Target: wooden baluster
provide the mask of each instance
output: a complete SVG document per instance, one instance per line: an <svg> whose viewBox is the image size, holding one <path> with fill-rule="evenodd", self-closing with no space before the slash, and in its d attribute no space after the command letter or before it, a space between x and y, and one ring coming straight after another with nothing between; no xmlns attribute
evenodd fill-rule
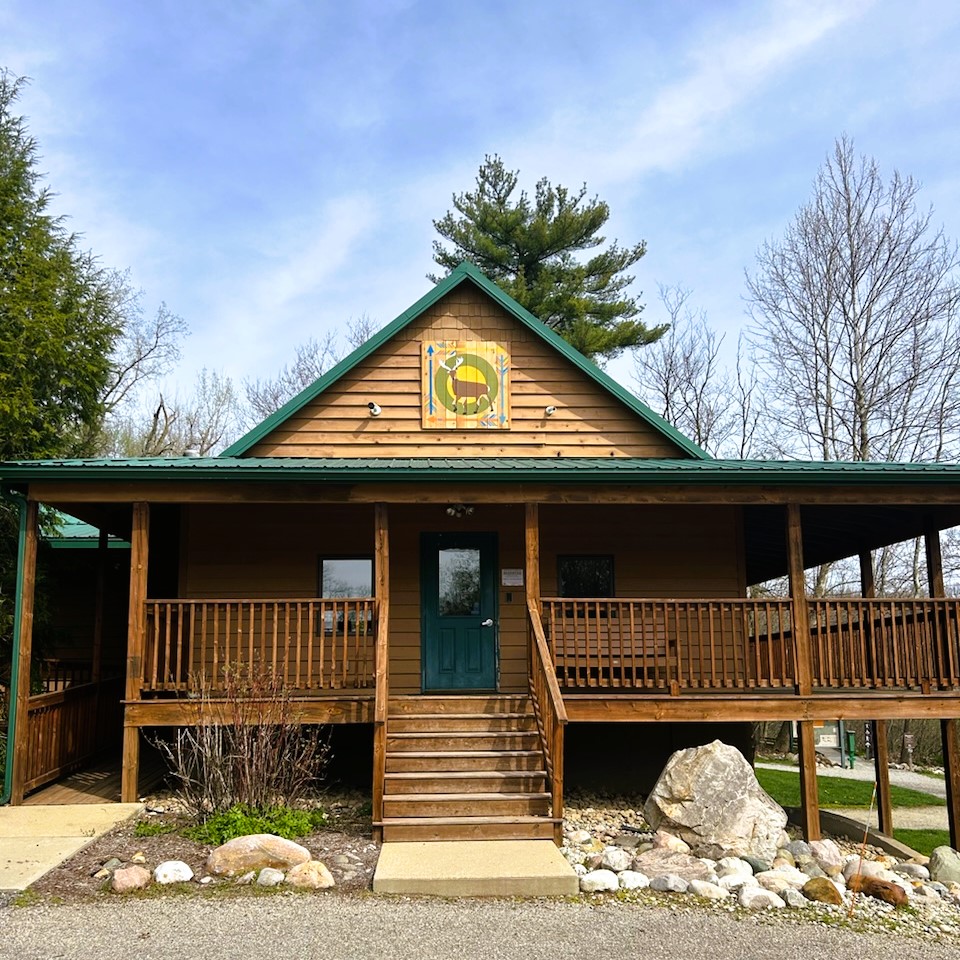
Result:
<svg viewBox="0 0 960 960"><path fill-rule="evenodd" d="M314 685L313 672L313 657L315 633L315 601L311 600L308 604L308 628L306 683L307 689L312 689Z"/></svg>

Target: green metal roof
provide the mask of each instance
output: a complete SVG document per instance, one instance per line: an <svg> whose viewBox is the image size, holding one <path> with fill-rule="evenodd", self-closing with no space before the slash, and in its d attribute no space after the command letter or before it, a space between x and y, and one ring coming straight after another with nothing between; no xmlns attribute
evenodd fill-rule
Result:
<svg viewBox="0 0 960 960"><path fill-rule="evenodd" d="M559 352L579 369L684 452L697 459L709 459L709 455L625 389L506 293L472 264L465 261L418 301L317 380L225 450L222 457L233 457L242 455L281 424L345 375L406 327L436 302L463 282L472 282L536 335Z"/></svg>
<svg viewBox="0 0 960 960"><path fill-rule="evenodd" d="M482 457L478 458L278 458L217 457L53 460L0 463L0 480L10 484L40 480L107 481L193 481L377 483L447 482L455 475L458 482L667 484L792 485L960 484L960 465L953 463L911 463L649 459L617 457L591 458Z"/></svg>
<svg viewBox="0 0 960 960"><path fill-rule="evenodd" d="M59 549L90 549L99 547L99 528L69 515L60 513L55 529L44 538L53 547ZM129 543L111 535L108 539L107 545L108 549L129 549Z"/></svg>

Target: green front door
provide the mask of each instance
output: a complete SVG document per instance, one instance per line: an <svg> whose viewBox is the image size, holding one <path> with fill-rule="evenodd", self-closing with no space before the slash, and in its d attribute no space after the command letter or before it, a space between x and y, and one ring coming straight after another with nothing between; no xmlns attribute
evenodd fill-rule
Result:
<svg viewBox="0 0 960 960"><path fill-rule="evenodd" d="M496 686L497 654L497 603L496 580L497 545L496 534L478 533L434 534L422 534L421 554L422 683L424 691L469 690L494 690Z"/></svg>

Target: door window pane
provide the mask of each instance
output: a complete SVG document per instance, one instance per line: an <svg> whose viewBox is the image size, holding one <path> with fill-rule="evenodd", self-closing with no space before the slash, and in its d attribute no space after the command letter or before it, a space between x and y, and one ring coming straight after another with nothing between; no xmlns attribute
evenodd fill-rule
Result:
<svg viewBox="0 0 960 960"><path fill-rule="evenodd" d="M558 561L558 584L560 596L572 598L608 598L614 596L613 581L613 556L559 556Z"/></svg>
<svg viewBox="0 0 960 960"><path fill-rule="evenodd" d="M472 548L440 548L439 553L439 577L438 612L440 616L472 616L480 614L480 550Z"/></svg>

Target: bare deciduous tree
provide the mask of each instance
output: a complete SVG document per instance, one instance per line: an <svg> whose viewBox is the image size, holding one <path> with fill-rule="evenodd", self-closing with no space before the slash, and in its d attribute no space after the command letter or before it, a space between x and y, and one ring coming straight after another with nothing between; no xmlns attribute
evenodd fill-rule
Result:
<svg viewBox="0 0 960 960"><path fill-rule="evenodd" d="M311 338L297 347L294 360L283 367L275 377L244 381L244 387L248 409L247 419L250 426L259 424L300 392L310 386L340 360L345 355L337 333L329 332L321 339ZM377 328L373 321L365 314L358 318L348 320L345 337L348 349L356 349L372 336Z"/></svg>
<svg viewBox="0 0 960 960"><path fill-rule="evenodd" d="M669 320L669 330L661 339L634 353L634 380L643 399L669 422L713 455L743 458L751 455L759 416L754 399L752 373L744 367L739 345L736 366L732 374L722 366L720 353L723 340L709 326L704 312L695 312L689 304L690 291L677 286L660 285L659 298Z"/></svg>

